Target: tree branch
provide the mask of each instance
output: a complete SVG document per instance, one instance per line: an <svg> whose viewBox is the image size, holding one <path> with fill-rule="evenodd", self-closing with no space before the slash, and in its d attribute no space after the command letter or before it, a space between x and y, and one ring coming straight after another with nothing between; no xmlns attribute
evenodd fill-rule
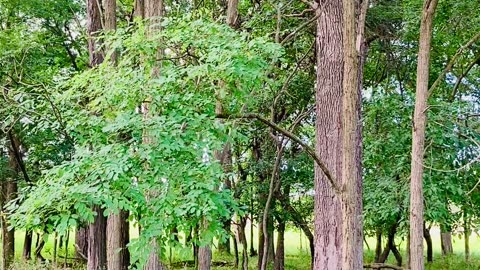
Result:
<svg viewBox="0 0 480 270"><path fill-rule="evenodd" d="M470 71L480 59L480 54L478 55L477 55L475 59L470 63L469 64L464 72L458 77L451 94L450 99L452 101L454 100L457 93L459 87L464 77L467 76Z"/></svg>
<svg viewBox="0 0 480 270"><path fill-rule="evenodd" d="M451 70L458 59L464 51L464 50L468 48L472 45L478 40L480 39L480 32L479 32L474 36L463 46L459 48L455 54L448 63L444 70L443 70L432 85L428 91L428 95L429 97L432 93L438 86L443 80L445 75Z"/></svg>
<svg viewBox="0 0 480 270"><path fill-rule="evenodd" d="M315 162L323 172L332 188L337 195L339 195L342 193L333 176L328 169L326 165L322 162L320 158L316 153L314 148L304 142L294 134L287 130L274 123L263 117L257 114L249 113L244 114L236 115L217 115L216 118L233 119L254 119L259 121L276 131L287 137L296 143L303 147L307 154L314 159Z"/></svg>

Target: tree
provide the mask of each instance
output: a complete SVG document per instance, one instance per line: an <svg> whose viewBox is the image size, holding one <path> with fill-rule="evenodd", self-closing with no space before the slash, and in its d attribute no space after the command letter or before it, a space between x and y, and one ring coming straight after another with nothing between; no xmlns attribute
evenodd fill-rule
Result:
<svg viewBox="0 0 480 270"><path fill-rule="evenodd" d="M96 215L93 223L89 225L88 232L88 243L87 266L88 270L100 270L106 267L107 259L106 248L106 234L107 220L103 213L104 211L101 206L95 205L93 209L96 213ZM98 34L102 29L102 16L100 2L95 0L87 0L87 24L88 42L89 64L92 68L102 63L104 59L104 57L98 38Z"/></svg>
<svg viewBox="0 0 480 270"><path fill-rule="evenodd" d="M351 10L354 4L349 1L330 1L320 8L318 4L313 4L317 19L317 77L316 104L317 108L316 133L316 152L328 168L335 181L335 186L331 185L326 176L319 166L315 166L315 250L314 269L358 269L362 267L362 240L361 202L360 198L361 188L359 145L361 145L360 127L358 123L360 107L359 89L362 85L358 83L359 69L359 57L363 57L360 46L355 44L363 44L363 29L367 4L364 1L359 17L354 16L355 12ZM343 230L336 230L339 226Z"/></svg>
<svg viewBox="0 0 480 270"><path fill-rule="evenodd" d="M433 20L438 0L425 0L422 11L422 16L420 28L420 36L417 69L416 94L412 133L412 147L410 201L410 268L413 270L424 270L423 243L423 228L424 224L423 215L424 204L423 199L423 164L425 137L426 120L429 78L430 54L433 24Z"/></svg>

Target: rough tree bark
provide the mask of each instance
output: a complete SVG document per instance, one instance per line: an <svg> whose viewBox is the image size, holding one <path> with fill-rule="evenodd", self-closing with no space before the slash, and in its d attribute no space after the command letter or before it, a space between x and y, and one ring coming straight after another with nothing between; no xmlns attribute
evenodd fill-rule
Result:
<svg viewBox="0 0 480 270"><path fill-rule="evenodd" d="M129 213L125 211L121 211L117 214L112 214L108 217L107 224L107 269L112 270L127 270L130 263L130 255L127 247L129 240L129 224L127 221Z"/></svg>
<svg viewBox="0 0 480 270"><path fill-rule="evenodd" d="M360 95L362 71L361 66L365 51L364 47L363 34L365 15L368 5L368 1L336 0L313 4L317 19L317 75L316 104L317 108L316 131L316 151L333 176L341 187L341 192L336 194L319 166L315 165L315 246L314 269L361 269L363 264L362 223L361 210L362 212L361 157Z"/></svg>
<svg viewBox="0 0 480 270"><path fill-rule="evenodd" d="M97 205L93 210L97 213L95 219L93 223L89 225L88 236L88 251L87 270L101 270L105 269L106 265L106 226L107 220L103 213L103 209Z"/></svg>
<svg viewBox="0 0 480 270"><path fill-rule="evenodd" d="M93 223L89 225L88 232L88 241L87 270L100 270L106 268L106 219L103 214L103 210L98 206L93 206L94 210L97 214ZM93 0L87 0L87 29L88 39L89 63L90 67L94 67L102 63L104 59L104 54L100 49L100 45L97 38L97 33L102 30L101 5L101 1Z"/></svg>
<svg viewBox="0 0 480 270"><path fill-rule="evenodd" d="M361 138L359 138L360 115L359 74L359 63L360 47L357 48L357 35L356 10L355 1L351 0L343 0L343 43L344 57L343 78L342 123L343 134L342 141L343 148L342 157L342 234L342 270L349 270L362 269L363 265L362 224L361 187L361 182L359 146L361 142Z"/></svg>
<svg viewBox="0 0 480 270"><path fill-rule="evenodd" d="M130 255L127 248L129 240L129 234L128 211L120 210L118 214L112 214L108 217L106 230L107 234L106 238L107 244L107 269L112 270L127 270L130 263ZM104 26L105 30L115 31L117 26L116 13L116 0L103 0L104 14ZM115 63L116 59L116 53L111 53L111 63Z"/></svg>
<svg viewBox="0 0 480 270"><path fill-rule="evenodd" d="M316 49L317 53L316 106L316 151L335 179L341 179L342 131L342 116L341 112L342 104L342 87L343 73L343 63L342 26L343 22L342 11L342 0L325 1L323 8L316 7L317 24ZM315 203L314 212L315 216L314 229L315 240L314 269L341 269L342 248L341 244L342 238L341 232L342 222L340 198L337 197L319 166L315 164Z"/></svg>
<svg viewBox="0 0 480 270"><path fill-rule="evenodd" d="M438 0L425 0L423 6L420 33L418 58L417 69L416 96L412 133L411 183L410 188L410 266L412 270L424 270L423 244L423 207L423 162L425 138L426 120L428 92L431 41L432 37L433 19Z"/></svg>

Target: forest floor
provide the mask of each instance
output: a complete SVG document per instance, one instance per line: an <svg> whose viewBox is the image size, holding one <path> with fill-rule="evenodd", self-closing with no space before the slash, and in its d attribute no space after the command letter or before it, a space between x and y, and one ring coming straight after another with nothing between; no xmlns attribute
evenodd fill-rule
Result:
<svg viewBox="0 0 480 270"><path fill-rule="evenodd" d="M471 236L470 242L471 258L468 264L465 262L463 250L464 243L463 239L454 237L453 242L454 255L447 257L442 257L440 247L440 238L439 234L432 230L432 236L434 252L434 262L427 265L427 269L432 270L446 270L451 269L460 270L480 269L480 238L475 235ZM285 246L286 250L285 267L288 270L307 270L310 266L310 256L308 250L308 241L306 237L297 231L289 230L286 234L286 238ZM65 255L65 248L63 247L58 250L58 263L56 268L50 263L42 265L22 262L21 258L20 260L24 237L24 232L17 232L15 244L16 256L16 263L12 270L36 270L59 269L86 269L83 267L63 267ZM211 268L215 270L237 269L233 266L234 259L233 255L229 255L214 253L213 260L215 265L222 265ZM180 256L176 254L172 257L174 263L172 269L194 269L190 267L192 258ZM365 246L365 263L369 263L373 261L374 255L375 239L367 239L367 244ZM47 260L53 257L53 237L50 237L47 242L43 250L42 254ZM69 241L68 256L69 258L73 256L74 249L73 244L74 242L73 235ZM249 269L256 269L257 257L251 257L249 260ZM400 246L400 252L404 255L404 240L396 239ZM396 264L392 253L389 258L388 263ZM254 246L257 246L256 241L256 232L254 232ZM67 262L71 265L71 260Z"/></svg>

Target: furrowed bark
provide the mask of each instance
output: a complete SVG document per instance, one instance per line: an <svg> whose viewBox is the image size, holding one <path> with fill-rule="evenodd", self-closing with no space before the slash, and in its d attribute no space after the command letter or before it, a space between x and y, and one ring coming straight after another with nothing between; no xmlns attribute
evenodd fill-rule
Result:
<svg viewBox="0 0 480 270"><path fill-rule="evenodd" d="M423 161L424 151L427 107L431 44L433 24L433 19L438 0L425 0L422 13L417 69L416 96L412 133L411 181L410 186L410 266L412 270L424 270L423 243L423 215L424 211L423 198Z"/></svg>

